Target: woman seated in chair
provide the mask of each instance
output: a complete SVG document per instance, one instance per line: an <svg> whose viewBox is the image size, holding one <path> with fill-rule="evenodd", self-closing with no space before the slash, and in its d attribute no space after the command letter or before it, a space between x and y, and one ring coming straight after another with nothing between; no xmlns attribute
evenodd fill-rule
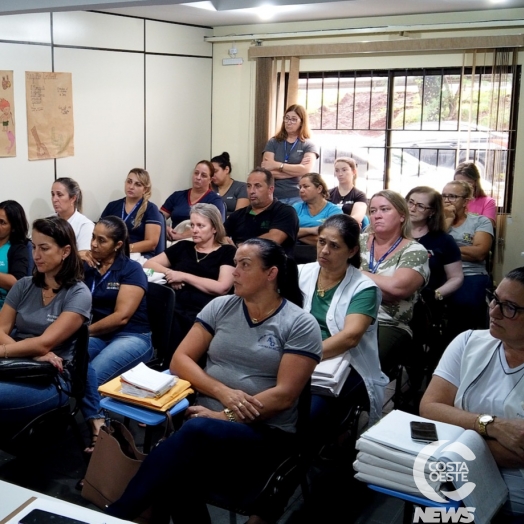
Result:
<svg viewBox="0 0 524 524"><path fill-rule="evenodd" d="M93 222L81 213L82 209L82 202L83 198L81 189L78 183L71 178L67 177L57 178L53 184L51 190L51 198L53 207L56 215L68 221L74 231L79 252L81 257L85 257L85 253L89 251L91 238L94 226Z"/></svg>
<svg viewBox="0 0 524 524"><path fill-rule="evenodd" d="M451 222L451 226L448 232L454 239L460 249L464 277L462 286L448 300L449 318L447 329L448 342L463 331L470 329L485 328L487 324L487 307L485 299L485 291L492 283L486 267L486 259L491 248L493 237L493 226L487 217L468 212L468 203L472 196L471 186L465 182L457 180L449 183L443 188L444 211Z"/></svg>
<svg viewBox="0 0 524 524"><path fill-rule="evenodd" d="M193 242L177 242L161 254L149 260L144 264L144 268L151 268L164 274L167 282L176 290L175 315L174 319L175 323L176 340L173 351L191 329L197 315L214 297L228 293L232 289L235 248L225 242L225 232L220 213L214 205L201 203L193 205L190 215L190 227Z"/></svg>
<svg viewBox="0 0 524 524"><path fill-rule="evenodd" d="M430 305L441 301L449 296L461 287L464 277L462 270L461 254L454 240L446 231L442 196L433 188L425 186L420 186L412 189L406 196L412 227L412 234L414 239L426 248L430 256L429 261L430 275L428 284L423 292L423 296Z"/></svg>
<svg viewBox="0 0 524 524"><path fill-rule="evenodd" d="M411 222L406 202L401 195L390 190L382 190L371 197L369 209L371 225L360 237L361 255L361 270L376 283L382 293L382 302L379 312L379 326L378 331L380 360L382 369L388 376L405 357L404 352L411 345L411 330L408 324L412 317L414 305L418 296L418 292L425 284L429 276L428 256L426 248L411 239Z"/></svg>
<svg viewBox="0 0 524 524"><path fill-rule="evenodd" d="M61 372L58 379L62 388L57 388L55 384L36 384L28 382L0 381L0 422L4 430L7 423L22 424L49 410L65 405L70 399L63 391L68 389L69 371L74 355L75 334L82 325L90 319L91 297L88 289L82 281L83 274L82 265L76 246L74 231L66 221L57 217L36 220L33 224L32 233L33 254L35 266L32 277L25 277L14 284L7 296L0 314L0 355L4 358L32 358L36 360L50 362Z"/></svg>
<svg viewBox="0 0 524 524"><path fill-rule="evenodd" d="M367 208L367 198L364 192L356 188L355 183L357 176L357 164L353 158L340 157L335 160L334 164L335 176L338 181L338 186L329 190L329 200L333 203L341 208L344 213L353 217L361 225L362 229L368 225L369 221L366 216Z"/></svg>
<svg viewBox="0 0 524 524"><path fill-rule="evenodd" d="M109 203L101 214L101 218L109 216L118 216L124 221L128 229L129 243L129 253L139 253L146 258L153 257L161 236L163 218L157 206L149 200L151 196L152 186L149 174L145 169L135 168L129 172L125 182L125 197ZM92 266L94 257L87 261Z"/></svg>
<svg viewBox="0 0 524 524"><path fill-rule="evenodd" d="M85 264L85 282L92 294L92 321L90 327L88 380L82 410L91 427L93 439L90 447L86 448L87 453L92 452L100 428L104 423L104 419L100 414L100 399L97 387L142 362L148 362L153 357L153 350L145 296L147 289L147 278L139 263L129 258L129 243L126 225L119 217L109 216L99 220L95 227L91 244L91 254L96 263L96 268Z"/></svg>
<svg viewBox="0 0 524 524"><path fill-rule="evenodd" d="M220 195L214 192L211 188L211 180L214 174L215 169L212 163L206 160L201 160L196 165L192 174L192 186L190 189L177 191L170 195L160 209L165 218L171 220L171 227L167 226L166 230L168 239L175 241L191 237L191 232L189 228L184 231L176 231L177 227L190 218L190 211L191 207L198 203L205 203L215 205L220 212L222 219L222 223L225 219L225 207Z"/></svg>
<svg viewBox="0 0 524 524"><path fill-rule="evenodd" d="M168 521L171 511L175 522L210 522L205 503L208 492L224 494L232 503L240 501L257 486L263 487L268 475L295 446L298 398L320 358L322 347L319 327L314 318L302 309L302 298L297 279L296 266L275 242L265 239L256 238L247 241L238 248L235 258L236 266L234 273L235 295L216 298L203 309L191 330L175 353L171 365L171 372L189 381L198 392L196 404L187 410L187 419L182 428L150 453L120 499L109 507L108 513L121 518L133 519L151 504ZM265 518L271 508L262 503L258 514ZM208 362L203 370L198 363L205 355ZM155 522L165 522L157 514Z"/></svg>
<svg viewBox="0 0 524 524"><path fill-rule="evenodd" d="M8 200L0 203L0 310L4 303L7 293L17 281L28 275L29 262L28 241L28 224L24 210L18 202L12 200Z"/></svg>
<svg viewBox="0 0 524 524"><path fill-rule="evenodd" d="M326 183L318 173L310 173L300 177L299 188L299 195L302 200L301 204L296 202L293 206L298 215L299 225L298 239L301 243L315 246L317 242L319 227L328 217L343 213L340 208L327 200L329 195Z"/></svg>
<svg viewBox="0 0 524 524"><path fill-rule="evenodd" d="M319 428L325 435L339 424L356 400L367 394L370 406L370 425L381 417L385 386L389 383L387 377L381 373L378 354L377 331L377 317L382 295L377 285L360 271L360 248L359 244L360 226L356 220L346 215L329 217L319 228L317 251L317 262L299 266L299 284L305 296L304 308L315 317L320 326L323 340L322 360L340 359L349 351L351 356L351 369L338 398L317 394L312 395L312 429Z"/></svg>
<svg viewBox="0 0 524 524"><path fill-rule="evenodd" d="M509 498L501 511L507 519L492 522L524 522L524 479L522 473L524 466L524 350L524 266L509 272L501 282L495 292L487 292L490 319L489 330L466 331L454 339L446 350L421 401L420 414L425 417L477 431L484 438L498 466L509 491Z"/></svg>
<svg viewBox="0 0 524 524"><path fill-rule="evenodd" d="M249 201L247 194L246 182L235 180L231 177L232 168L229 153L224 152L220 155L216 156L211 159L211 163L214 168L214 173L211 179L213 188L220 196L225 206L226 216L228 216L236 210L249 206Z"/></svg>

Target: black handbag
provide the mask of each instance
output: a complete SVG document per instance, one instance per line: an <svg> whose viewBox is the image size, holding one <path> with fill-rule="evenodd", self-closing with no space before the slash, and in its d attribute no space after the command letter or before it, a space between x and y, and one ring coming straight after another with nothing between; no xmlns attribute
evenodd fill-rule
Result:
<svg viewBox="0 0 524 524"><path fill-rule="evenodd" d="M58 376L58 369L49 362L23 358L0 358L0 381L23 381L25 382L50 383Z"/></svg>

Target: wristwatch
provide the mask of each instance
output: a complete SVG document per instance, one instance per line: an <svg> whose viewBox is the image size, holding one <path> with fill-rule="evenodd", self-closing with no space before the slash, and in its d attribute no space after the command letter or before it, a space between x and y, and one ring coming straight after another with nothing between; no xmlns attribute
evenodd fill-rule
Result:
<svg viewBox="0 0 524 524"><path fill-rule="evenodd" d="M487 426L492 423L493 423L496 417L488 414L482 414L478 416L477 421L477 426L478 432L481 436L486 437L488 436L487 430Z"/></svg>
<svg viewBox="0 0 524 524"><path fill-rule="evenodd" d="M442 301L444 298L440 291L439 290L435 290L435 299L438 301Z"/></svg>

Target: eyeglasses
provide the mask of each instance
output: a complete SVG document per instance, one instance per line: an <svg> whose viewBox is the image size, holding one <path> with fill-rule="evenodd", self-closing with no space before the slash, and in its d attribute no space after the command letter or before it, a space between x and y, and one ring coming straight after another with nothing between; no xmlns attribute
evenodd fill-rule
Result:
<svg viewBox="0 0 524 524"><path fill-rule="evenodd" d="M517 315L518 311L524 310L524 307L517 306L509 302L501 302L495 293L489 290L486 290L486 296L489 302L490 309L494 309L495 306L499 306L501 313L505 318L512 319Z"/></svg>
<svg viewBox="0 0 524 524"><path fill-rule="evenodd" d="M299 122L299 119L295 117L289 117L285 116L283 119L285 123L288 123L295 124Z"/></svg>
<svg viewBox="0 0 524 524"><path fill-rule="evenodd" d="M464 196L462 195L446 194L442 194L442 199L445 200L449 200L450 202L454 202L459 198L464 198Z"/></svg>
<svg viewBox="0 0 524 524"><path fill-rule="evenodd" d="M407 202L409 208L410 207L414 207L420 211L432 210L432 207L423 205L424 204L418 203L416 202L411 199Z"/></svg>

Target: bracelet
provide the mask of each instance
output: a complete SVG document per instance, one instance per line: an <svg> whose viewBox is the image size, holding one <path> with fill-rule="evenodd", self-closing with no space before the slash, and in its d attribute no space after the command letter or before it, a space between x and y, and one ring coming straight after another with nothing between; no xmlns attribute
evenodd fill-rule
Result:
<svg viewBox="0 0 524 524"><path fill-rule="evenodd" d="M134 252L133 251L134 244L130 244L130 253Z"/></svg>
<svg viewBox="0 0 524 524"><path fill-rule="evenodd" d="M230 409L226 408L223 410L229 422L236 422L236 417L233 411L229 410Z"/></svg>
<svg viewBox="0 0 524 524"><path fill-rule="evenodd" d="M4 358L8 358L8 354L6 344L2 344L4 351Z"/></svg>

